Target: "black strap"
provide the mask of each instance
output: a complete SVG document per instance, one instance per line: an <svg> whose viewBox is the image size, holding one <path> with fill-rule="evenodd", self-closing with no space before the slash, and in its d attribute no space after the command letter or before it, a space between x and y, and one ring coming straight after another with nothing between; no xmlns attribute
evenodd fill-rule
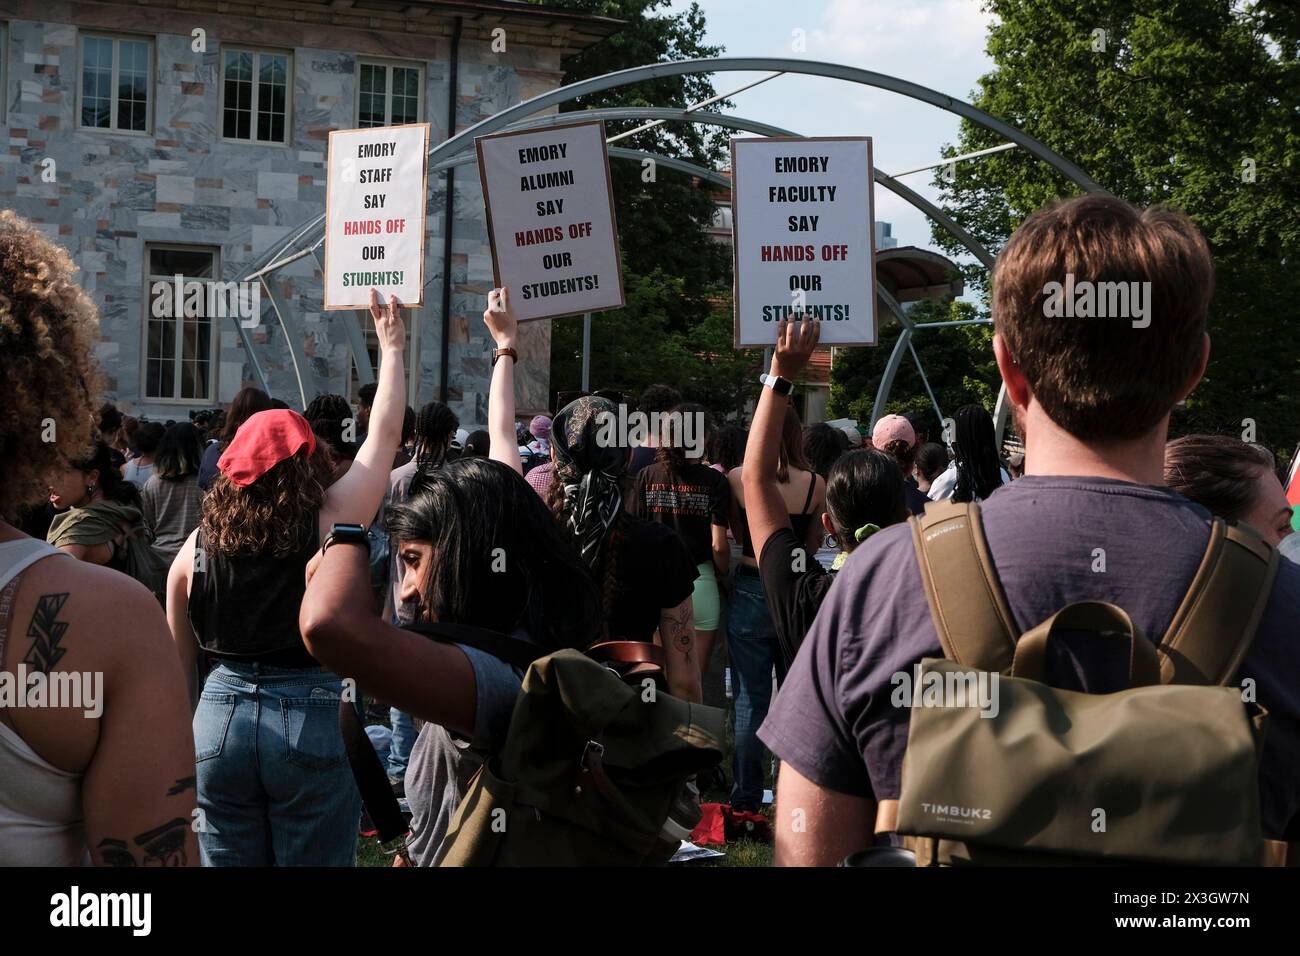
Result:
<svg viewBox="0 0 1300 956"><path fill-rule="evenodd" d="M813 498L817 476L816 472L810 472L810 479L807 494L800 514L807 514Z"/></svg>
<svg viewBox="0 0 1300 956"><path fill-rule="evenodd" d="M343 699L339 706L339 723L350 766L366 810L377 829L379 842L385 843L403 836L409 828L389 782L388 777L361 722L353 702Z"/></svg>

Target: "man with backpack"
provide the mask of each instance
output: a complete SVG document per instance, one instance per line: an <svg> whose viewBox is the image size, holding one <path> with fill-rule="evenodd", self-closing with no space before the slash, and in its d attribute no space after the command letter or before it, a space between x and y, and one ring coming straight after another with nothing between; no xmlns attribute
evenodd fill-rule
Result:
<svg viewBox="0 0 1300 956"><path fill-rule="evenodd" d="M1296 840L1300 787L1300 649L1293 640L1300 617L1300 566L1281 560L1247 531L1228 534L1205 510L1163 487L1162 463L1171 410L1193 390L1205 371L1210 348L1205 319L1213 288L1213 267L1206 242L1188 218L1166 209L1138 210L1111 196L1084 196L1040 210L1023 223L1000 254L993 278L996 359L1025 444L1025 477L999 489L977 507L932 504L923 518L884 530L854 552L828 595L759 736L782 761L777 793L777 863L788 865L832 865L878 841L877 833L910 832L890 816L908 780L929 772L908 735L914 706L898 706L900 675L912 677L923 658L963 659L952 646L970 616L944 612L954 592L1009 635L1002 663L965 662L982 671L1017 673L1022 647L1016 640L1077 602L1107 602L1112 623L1127 615L1134 651L1110 644L1073 616L1070 628L1048 627L1052 642L1040 656L1043 684L1080 692L1071 701L1127 689L1138 659L1157 660L1139 641L1164 642L1154 683L1201 683L1204 691L1255 702L1268 712L1266 744L1259 759L1257 836ZM1041 739L1068 741L1071 724L1035 726L1023 750L1002 742L997 771L968 754L937 769L953 782L982 778L995 790L1013 788ZM1223 676L1186 673L1197 654L1171 654L1168 637L1191 620L1205 633L1206 610L1217 613ZM1128 779L1130 800L1104 804L1101 829L1143 819L1158 797L1176 800L1137 777ZM973 830L995 812L941 795L923 806ZM1049 830L1055 806L1043 799L1010 804L1030 833ZM1215 568L1245 568L1230 598L1211 581L1205 602L1185 601ZM1116 315L1094 308L1060 309L1061 293L1098 305L1101 293L1130 306ZM946 539L963 543L966 561L920 559ZM1145 755L1152 775L1179 773L1159 747Z"/></svg>

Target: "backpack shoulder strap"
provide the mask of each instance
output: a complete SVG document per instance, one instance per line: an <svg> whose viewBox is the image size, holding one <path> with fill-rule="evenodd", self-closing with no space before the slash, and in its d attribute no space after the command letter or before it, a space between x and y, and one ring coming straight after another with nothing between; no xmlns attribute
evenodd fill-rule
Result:
<svg viewBox="0 0 1300 956"><path fill-rule="evenodd" d="M1018 631L987 549L978 504L945 501L928 504L923 515L909 518L918 565L934 624L946 657L961 664L988 671L1007 672L1012 666Z"/></svg>
<svg viewBox="0 0 1300 956"><path fill-rule="evenodd" d="M1253 640L1270 597L1279 562L1279 553L1248 527L1214 519L1205 554L1189 588L1158 648L1162 684L1226 685L1233 678Z"/></svg>
<svg viewBox="0 0 1300 956"><path fill-rule="evenodd" d="M473 626L446 622L429 622L406 625L402 628L445 643L459 643L485 652L525 672L533 662L547 655L549 651L501 633Z"/></svg>

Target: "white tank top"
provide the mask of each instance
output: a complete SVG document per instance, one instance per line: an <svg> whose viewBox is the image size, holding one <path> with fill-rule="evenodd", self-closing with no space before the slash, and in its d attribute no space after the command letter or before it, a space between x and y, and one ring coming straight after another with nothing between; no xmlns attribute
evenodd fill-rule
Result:
<svg viewBox="0 0 1300 956"><path fill-rule="evenodd" d="M0 866L73 866L90 863L84 835L82 805L82 775L57 768L43 759L10 726L0 723ZM0 543L0 595L14 577L32 564L51 555L66 554L44 542L27 538ZM21 636L21 631L11 620L8 633L10 641ZM16 682L17 675L5 675L7 681Z"/></svg>

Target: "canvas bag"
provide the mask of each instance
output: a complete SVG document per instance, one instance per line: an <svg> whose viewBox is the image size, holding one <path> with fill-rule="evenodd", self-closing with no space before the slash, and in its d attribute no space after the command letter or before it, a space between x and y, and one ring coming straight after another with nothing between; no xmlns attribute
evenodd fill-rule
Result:
<svg viewBox="0 0 1300 956"><path fill-rule="evenodd" d="M1168 630L1157 646L1146 639L1121 609L1102 602L1073 603L1019 638L983 537L978 505L944 502L911 520L919 567L945 659L923 661L920 681L950 680L984 671L998 673L998 715L983 717L978 707L913 707L897 807L882 803L877 830L897 829L922 865L1143 862L1255 865L1266 860L1259 815L1258 764L1263 713L1242 701L1241 689L1228 686L1249 647L1269 597L1278 562L1276 552L1249 529L1215 521L1202 563ZM1052 635L1067 630L1128 646L1129 689L1109 694L1087 694L1054 689L1042 681Z"/></svg>
<svg viewBox="0 0 1300 956"><path fill-rule="evenodd" d="M486 762L476 775L454 816L440 852L439 866L653 865L666 862L678 848L680 840L663 838L664 825L684 780L722 760L724 711L680 700L623 679L618 673L577 650L565 649L536 660L527 670L502 751Z"/></svg>

